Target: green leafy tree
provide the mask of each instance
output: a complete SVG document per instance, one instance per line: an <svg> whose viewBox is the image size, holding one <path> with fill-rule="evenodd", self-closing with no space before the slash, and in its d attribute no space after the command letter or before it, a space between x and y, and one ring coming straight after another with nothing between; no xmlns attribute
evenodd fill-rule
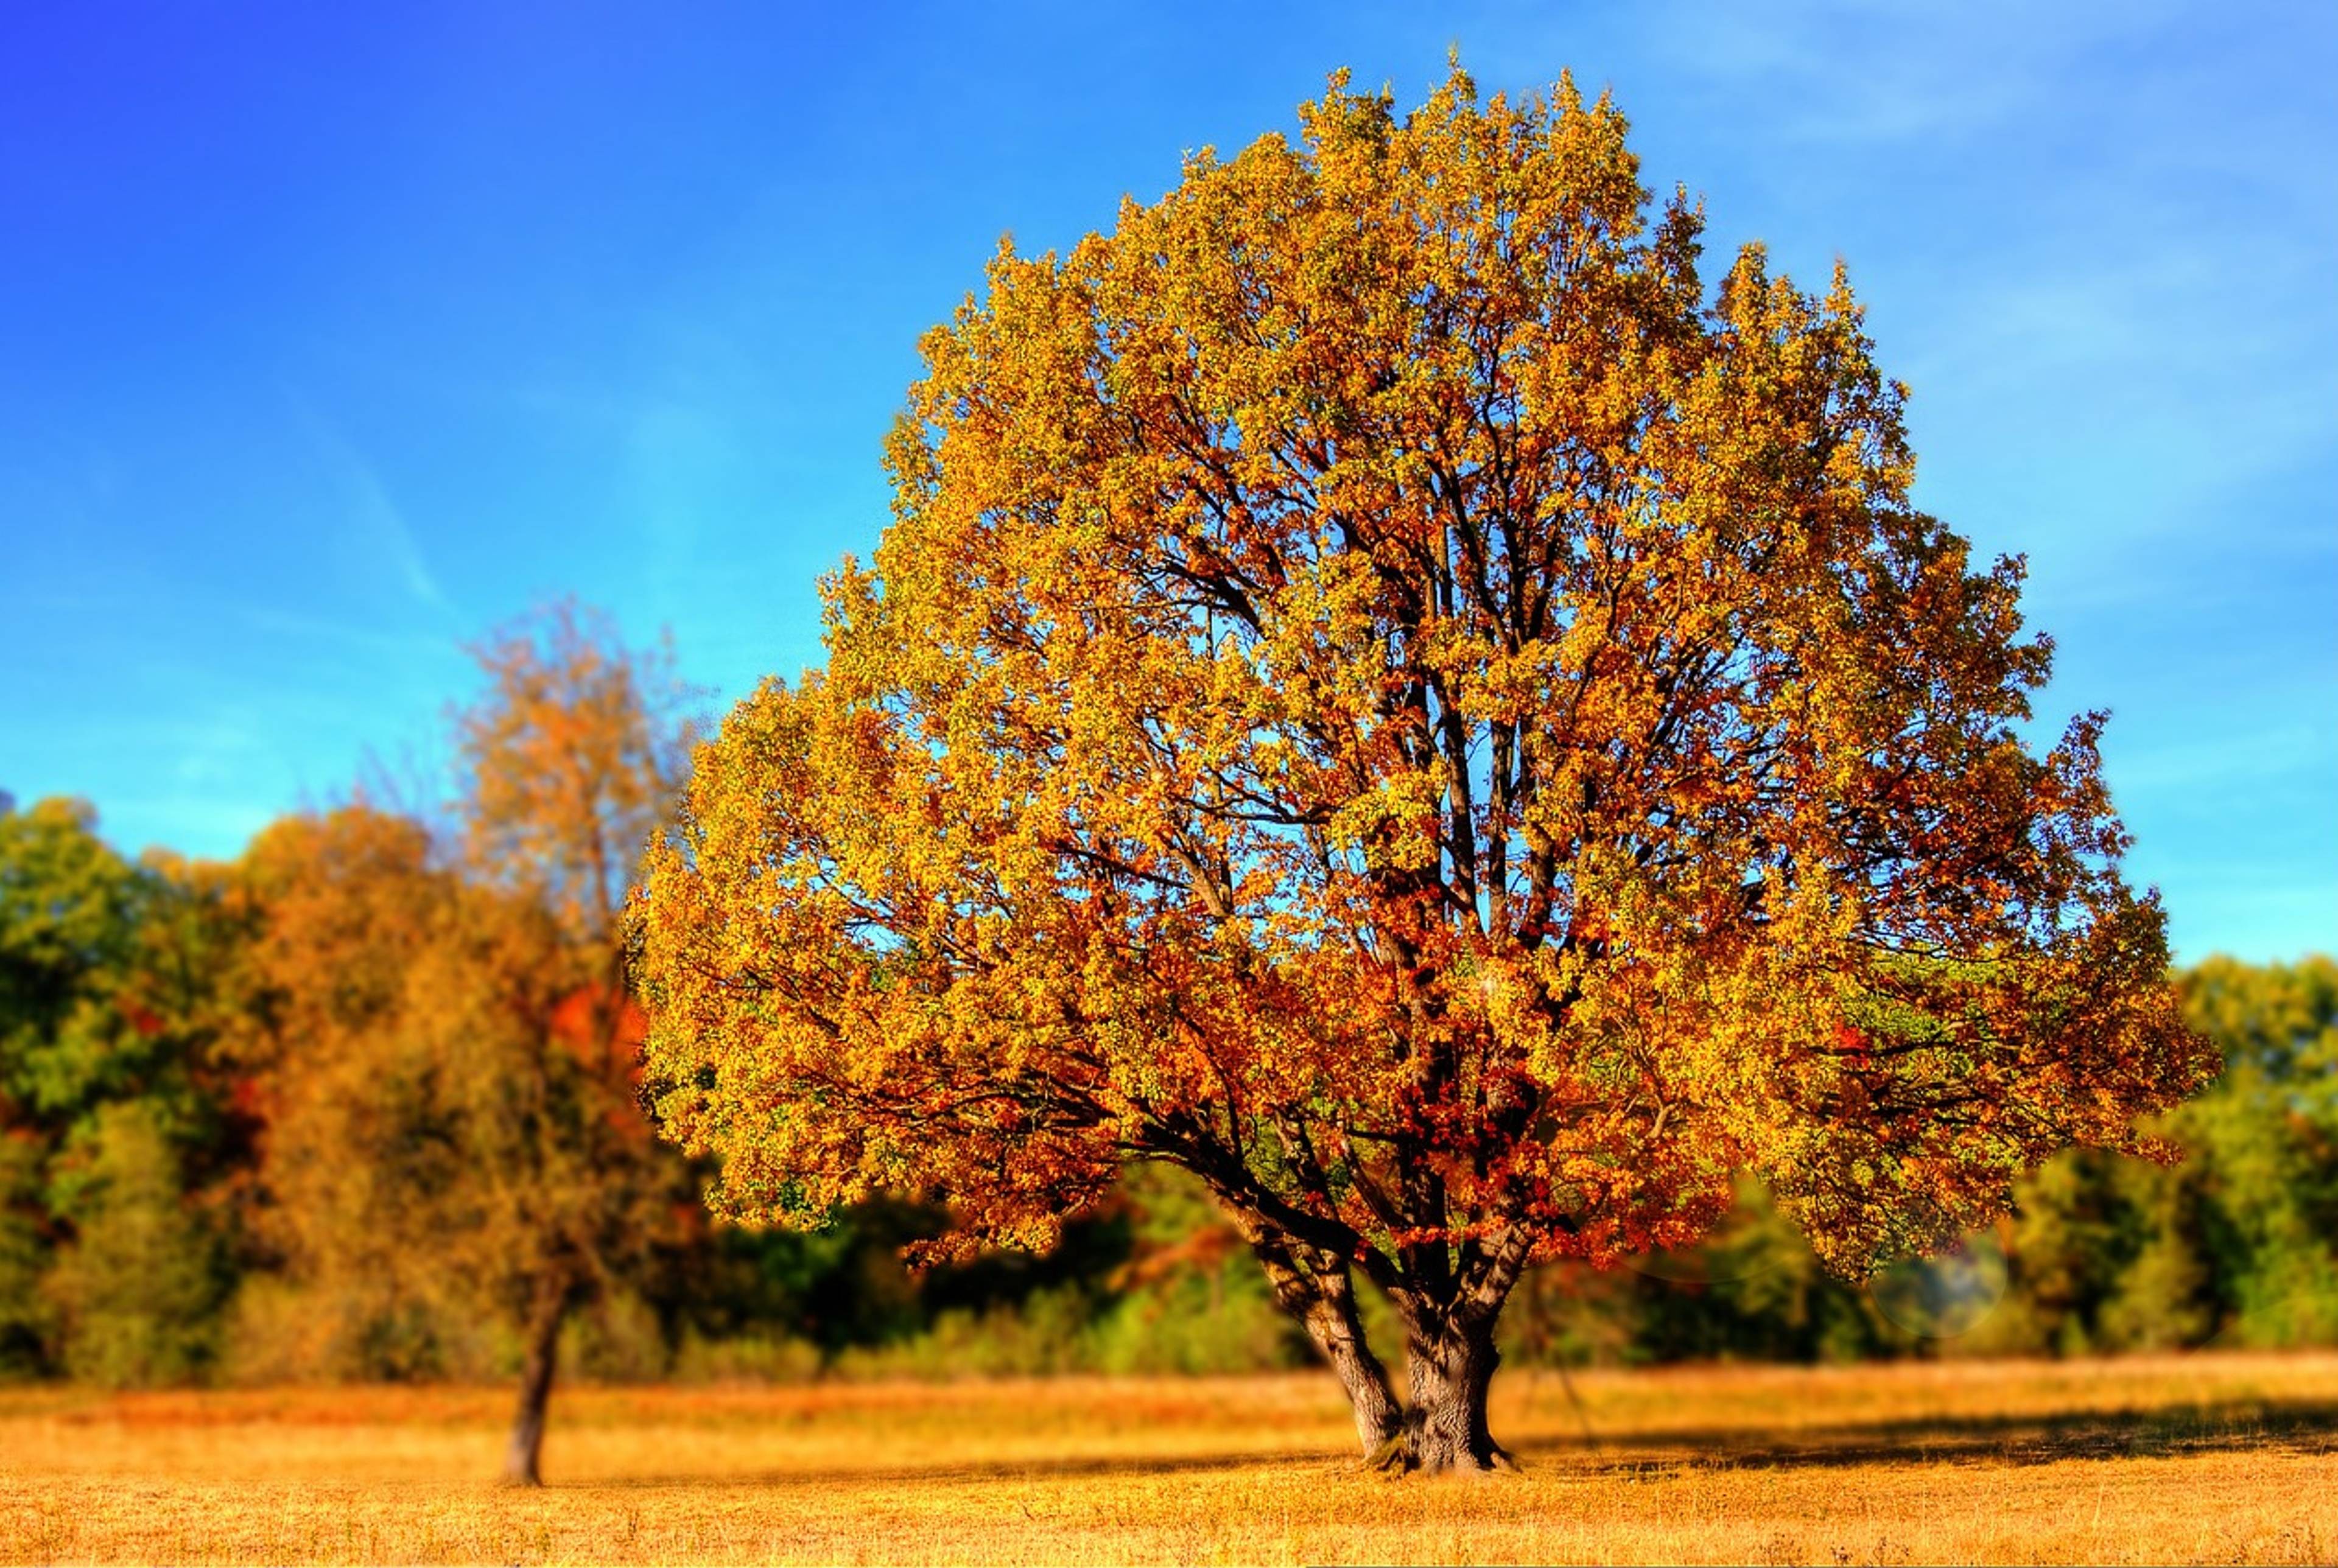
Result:
<svg viewBox="0 0 2338 1568"><path fill-rule="evenodd" d="M2173 1118L2172 1132L2204 1168L2205 1214L2200 1222L2223 1254L2215 1266L2227 1294L2228 1331L2240 1344L2271 1345L2338 1342L2338 961L2317 956L2294 965L2251 965L2213 957L2185 976L2186 1017L2225 1046L2227 1068L2213 1090Z"/></svg>
<svg viewBox="0 0 2338 1568"><path fill-rule="evenodd" d="M117 1036L123 1019L113 1000L133 956L143 890L135 869L96 836L94 811L84 802L53 799L0 816L0 1085L10 1126L52 1140L126 1074Z"/></svg>
<svg viewBox="0 0 2338 1568"><path fill-rule="evenodd" d="M1970 1348L2000 1352L2085 1352L2196 1347L2214 1342L2269 1346L2338 1343L2338 965L2323 956L2291 965L2250 965L2218 956L2178 976L2187 1021L2223 1051L2225 1067L2213 1083L2180 1109L2147 1125L2182 1152L2181 1161L2166 1167L2083 1150L2057 1158L2019 1185L2007 1247L2012 1282L2003 1308L1970 1336Z"/></svg>
<svg viewBox="0 0 2338 1568"><path fill-rule="evenodd" d="M2046 1164L2019 1186L2006 1248L2010 1281L2005 1305L1976 1331L1973 1347L2008 1354L2074 1354L2102 1347L2127 1330L2127 1321L2107 1328L2103 1316L2140 1243L2141 1213L2136 1200L2159 1168L2147 1168L2139 1181L2115 1158L2097 1151L2075 1151Z"/></svg>
<svg viewBox="0 0 2338 1568"><path fill-rule="evenodd" d="M0 1126L7 1137L6 1212L0 1229L0 1348L19 1367L57 1366L111 1382L172 1381L208 1368L218 1336L214 1318L241 1237L258 1124L250 1083L226 1047L248 914L221 870L157 854L133 866L103 843L87 805L54 799L0 815Z"/></svg>
<svg viewBox="0 0 2338 1568"><path fill-rule="evenodd" d="M83 1125L59 1161L54 1201L74 1232L47 1283L66 1324L65 1368L76 1378L109 1386L152 1386L189 1382L208 1371L216 1355L221 1309L230 1283L221 1235L196 1212L182 1158L183 1141L168 1123L167 1103L152 1098L105 1103Z"/></svg>
<svg viewBox="0 0 2338 1568"><path fill-rule="evenodd" d="M36 1374L46 1367L55 1332L54 1308L42 1287L53 1259L50 1214L47 1207L44 1152L38 1141L25 1130L12 1128L0 1136L0 1377Z"/></svg>

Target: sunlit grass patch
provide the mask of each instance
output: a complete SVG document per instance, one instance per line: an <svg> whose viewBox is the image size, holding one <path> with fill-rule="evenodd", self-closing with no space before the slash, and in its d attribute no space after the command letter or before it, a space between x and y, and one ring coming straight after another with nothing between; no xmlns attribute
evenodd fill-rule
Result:
<svg viewBox="0 0 2338 1568"><path fill-rule="evenodd" d="M1356 1471L1347 1415L1327 1378L1057 1381L702 1389L570 1388L557 1397L542 1493L492 1485L509 1397L506 1391L400 1387L117 1395L34 1388L0 1395L0 1557L9 1561L971 1562L1658 1561L2326 1561L2338 1553L2338 1355L2048 1363L1940 1363L1832 1369L1732 1367L1620 1373L1513 1374L1497 1387L1497 1429L1524 1457L1524 1474L1480 1482L1396 1481Z"/></svg>

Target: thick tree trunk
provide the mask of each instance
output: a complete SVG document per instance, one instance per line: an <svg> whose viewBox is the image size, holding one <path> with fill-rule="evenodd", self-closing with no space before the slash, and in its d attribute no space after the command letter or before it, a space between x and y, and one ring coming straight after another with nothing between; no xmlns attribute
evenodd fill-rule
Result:
<svg viewBox="0 0 2338 1568"><path fill-rule="evenodd" d="M556 1367L558 1338L568 1310L565 1296L555 1298L532 1314L517 1406L505 1466L505 1482L510 1485L540 1486L540 1458L549 1398Z"/></svg>
<svg viewBox="0 0 2338 1568"><path fill-rule="evenodd" d="M1430 1473L1479 1473L1510 1466L1510 1457L1491 1437L1488 1422L1488 1395L1500 1357L1493 1340L1491 1317L1474 1314L1439 1315L1410 1323L1407 1344L1408 1369L1411 1398L1402 1441L1383 1460L1390 1467Z"/></svg>
<svg viewBox="0 0 2338 1568"><path fill-rule="evenodd" d="M1236 1199L1227 1183L1219 1191L1267 1273L1278 1303L1303 1327L1333 1371L1350 1402L1367 1465L1404 1472L1478 1474L1515 1467L1510 1455L1491 1437L1488 1417L1488 1392L1500 1357L1492 1337L1499 1311L1530 1255L1533 1232L1509 1225L1488 1245L1470 1244L1458 1276L1448 1262L1431 1279L1399 1281L1390 1290L1406 1323L1410 1405L1399 1403L1384 1367L1369 1348L1358 1312L1349 1258L1340 1251L1302 1243Z"/></svg>

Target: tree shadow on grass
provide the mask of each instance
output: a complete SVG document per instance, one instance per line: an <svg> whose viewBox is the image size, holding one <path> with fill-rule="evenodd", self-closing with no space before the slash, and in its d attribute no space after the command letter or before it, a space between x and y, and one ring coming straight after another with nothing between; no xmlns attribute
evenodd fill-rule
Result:
<svg viewBox="0 0 2338 1568"><path fill-rule="evenodd" d="M1943 1416L1825 1424L1775 1432L1740 1426L1586 1436L1538 1436L1513 1446L1524 1467L1572 1474L1661 1475L1698 1469L1781 1469L1968 1463L2030 1465L2084 1460L2186 1455L2244 1451L2338 1455L2338 1400L2287 1403L2253 1399L2168 1410ZM659 1475L596 1483L624 1487L696 1486L780 1487L1188 1475L1279 1467L1335 1475L1361 1469L1348 1449L1311 1447L1272 1451L1215 1452L1177 1455L1064 1455L1057 1457L774 1468L722 1476Z"/></svg>
<svg viewBox="0 0 2338 1568"><path fill-rule="evenodd" d="M2006 1415L1962 1415L1822 1424L1773 1432L1742 1426L1621 1435L1606 1440L1565 1435L1532 1438L1518 1446L1521 1461L1563 1464L1571 1468L1622 1472L1703 1468L1844 1467L1875 1464L1982 1462L2020 1465L2047 1465L2071 1460L2163 1456L2242 1451L2338 1455L2338 1402L2249 1400L2172 1409Z"/></svg>
<svg viewBox="0 0 2338 1568"><path fill-rule="evenodd" d="M596 1487L648 1488L681 1485L694 1487L775 1487L899 1483L923 1484L1199 1475L1264 1468L1293 1468L1332 1474L1362 1467L1352 1451L1318 1447L1243 1452L1218 1452L1172 1456L1135 1455L1090 1456L1069 1453L1060 1457L987 1460L955 1459L926 1465L879 1465L775 1468L714 1476L676 1474L604 1480L590 1483Z"/></svg>

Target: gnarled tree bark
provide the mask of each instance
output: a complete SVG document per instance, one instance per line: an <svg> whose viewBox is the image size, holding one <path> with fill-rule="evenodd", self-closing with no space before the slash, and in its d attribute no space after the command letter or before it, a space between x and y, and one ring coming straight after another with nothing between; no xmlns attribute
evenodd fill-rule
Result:
<svg viewBox="0 0 2338 1568"><path fill-rule="evenodd" d="M1306 1331L1311 1341L1330 1366L1351 1405L1362 1451L1369 1457L1402 1436L1405 1417L1384 1367L1370 1348L1358 1313L1351 1276L1345 1263L1292 1245L1272 1235L1262 1235L1252 1244L1267 1274L1278 1302Z"/></svg>
<svg viewBox="0 0 2338 1568"><path fill-rule="evenodd" d="M1410 1396L1402 1446L1390 1453L1384 1462L1390 1467L1435 1473L1482 1472L1512 1466L1510 1455L1490 1437L1487 1402L1491 1377L1499 1360L1491 1318L1467 1312L1457 1314L1432 1313L1408 1318L1407 1363Z"/></svg>
<svg viewBox="0 0 2338 1568"><path fill-rule="evenodd" d="M1252 1214L1252 1244L1284 1310L1301 1324L1338 1379L1351 1408L1366 1465L1403 1473L1477 1474L1516 1467L1511 1455L1490 1436L1488 1390L1500 1357L1493 1335L1500 1309L1523 1268L1528 1247L1525 1230L1514 1230L1490 1248L1472 1249L1466 1267L1406 1269L1390 1289L1406 1327L1407 1398L1400 1401L1383 1365L1370 1348L1360 1318L1350 1264L1334 1252L1301 1243Z"/></svg>

